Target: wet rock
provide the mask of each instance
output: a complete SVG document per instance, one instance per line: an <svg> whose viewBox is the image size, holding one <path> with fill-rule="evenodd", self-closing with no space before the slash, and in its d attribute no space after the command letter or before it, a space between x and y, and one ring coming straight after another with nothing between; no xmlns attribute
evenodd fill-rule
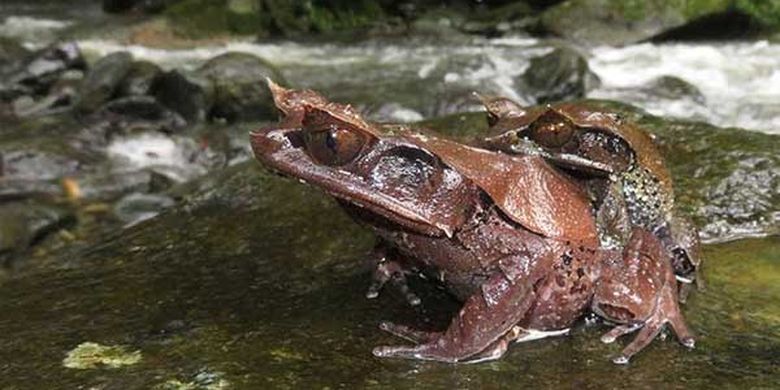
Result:
<svg viewBox="0 0 780 390"><path fill-rule="evenodd" d="M176 133L188 124L179 114L158 102L155 98L148 96L129 96L113 100L105 104L101 108L84 118L82 127L72 142L82 149L97 150L104 150L114 138L143 133L162 133L169 134Z"/></svg>
<svg viewBox="0 0 780 390"><path fill-rule="evenodd" d="M780 182L780 159L769 156L759 156L747 157L738 153L736 165L728 175L717 182L715 186L707 188L705 194L707 201L697 212L708 221L700 232L705 239L716 240L723 237L739 237L745 235L749 236L763 231L776 234L780 232ZM700 174L705 174L703 169Z"/></svg>
<svg viewBox="0 0 780 390"><path fill-rule="evenodd" d="M150 94L152 83L162 72L159 66L151 62L145 61L134 61L129 71L118 87L116 92L120 96L146 95Z"/></svg>
<svg viewBox="0 0 780 390"><path fill-rule="evenodd" d="M79 95L78 92L80 82L83 78L83 72L79 70L69 70L62 73L59 78L49 89L46 95L39 97L24 94L14 99L13 105L15 116L21 118L59 114L69 110L77 103Z"/></svg>
<svg viewBox="0 0 780 390"><path fill-rule="evenodd" d="M169 109L150 96L129 96L114 100L102 106L97 112L97 116L112 122L118 128L122 128L124 133L129 133L136 132L140 130L172 133L186 126L187 122L177 113Z"/></svg>
<svg viewBox="0 0 780 390"><path fill-rule="evenodd" d="M266 78L270 78L279 83L285 84L284 79L276 68L265 60L250 54L235 52L231 52L213 58L204 64L197 72L199 76L210 81L213 92L213 102L209 113L210 117L223 118L231 122L243 120L268 119L274 117L276 111L269 89L257 87L265 83Z"/></svg>
<svg viewBox="0 0 780 390"><path fill-rule="evenodd" d="M91 342L84 342L69 352L62 363L64 367L68 368L81 370L99 368L118 368L124 366L137 364L142 358L140 351L128 351L126 347L122 346L106 346Z"/></svg>
<svg viewBox="0 0 780 390"><path fill-rule="evenodd" d="M11 70L20 63L23 59L29 55L29 51L16 41L4 37L0 37L0 75L3 75Z"/></svg>
<svg viewBox="0 0 780 390"><path fill-rule="evenodd" d="M551 52L540 57L532 58L528 68L515 84L520 94L528 96L530 101L535 101L537 104L556 101L570 100L584 97L587 92L597 87L600 83L599 79L589 68L586 58L575 50L567 47L558 47Z"/></svg>
<svg viewBox="0 0 780 390"><path fill-rule="evenodd" d="M154 217L164 210L173 206L175 203L173 199L165 195L157 194L151 194L133 193L125 196L116 203L114 207L114 214L127 225L132 225Z"/></svg>
<svg viewBox="0 0 780 390"><path fill-rule="evenodd" d="M172 110L180 114L187 122L192 123L203 121L206 117L207 111L209 107L211 98L209 87L207 81L199 79L191 75L185 75L177 70L173 70L159 75L155 78L151 86L150 93L160 102Z"/></svg>
<svg viewBox="0 0 780 390"><path fill-rule="evenodd" d="M649 82L647 86L643 88L643 92L661 99L667 99L680 100L687 99L703 105L707 102L703 94L697 87L678 77L668 75L659 77Z"/></svg>
<svg viewBox="0 0 780 390"><path fill-rule="evenodd" d="M80 92L80 100L78 104L78 109L83 112L92 112L114 96L120 83L130 71L132 64L132 54L125 52L118 52L105 56L96 62L87 74L85 79L82 84Z"/></svg>
<svg viewBox="0 0 780 390"><path fill-rule="evenodd" d="M75 215L69 208L28 200L29 201L0 204L0 260L8 261L12 257L20 255L31 246L40 241L50 234L75 223Z"/></svg>
<svg viewBox="0 0 780 390"><path fill-rule="evenodd" d="M45 94L48 89L59 77L61 73L71 69L80 70L85 70L87 66L78 46L74 41L54 44L33 54L31 58L27 61L23 68L10 77L11 83L18 84L30 88L34 93Z"/></svg>
<svg viewBox="0 0 780 390"><path fill-rule="evenodd" d="M49 149L45 147L42 148L34 147L27 148L14 145L8 145L5 147L0 148L0 159L2 159L2 178L9 179L40 180L54 179L73 174L79 170L82 164L77 158L70 156L68 152L62 153L55 148Z"/></svg>
<svg viewBox="0 0 780 390"><path fill-rule="evenodd" d="M659 1L632 1L628 2L596 0L569 0L545 10L541 17L541 27L546 31L568 39L591 45L603 44L620 45L637 42L652 37L670 29L678 27L699 17L728 10L734 2L727 0L714 0L690 5L686 2L675 3Z"/></svg>

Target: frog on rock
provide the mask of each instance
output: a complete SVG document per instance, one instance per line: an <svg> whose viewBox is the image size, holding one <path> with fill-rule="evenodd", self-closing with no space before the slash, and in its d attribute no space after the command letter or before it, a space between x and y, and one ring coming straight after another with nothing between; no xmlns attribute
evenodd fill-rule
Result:
<svg viewBox="0 0 780 390"><path fill-rule="evenodd" d="M369 295L374 296L384 282L399 275L421 273L442 286L463 303L459 313L453 317L449 326L441 332L425 332L390 323L382 323L381 329L416 343L412 345L375 347L374 356L395 357L452 362L472 362L496 359L504 355L510 342L566 333L571 325L590 310L617 324L602 340L608 343L621 335L638 330L638 335L614 361L622 364L648 344L667 323L685 346L693 347L693 337L684 322L678 306L673 272L656 237L637 226L624 250L600 249L596 223L587 194L573 181L538 156L515 156L467 146L400 126L379 126L363 120L350 106L331 102L310 90L288 90L268 82L283 119L277 124L250 134L255 157L268 168L318 187L335 198L351 216L374 231L380 239L385 253Z"/></svg>
<svg viewBox="0 0 780 390"><path fill-rule="evenodd" d="M632 231L631 226L639 226L654 233L669 251L677 279L681 282L681 293L684 300L690 282L702 283L696 274L702 262L696 228L674 207L674 194L670 175L661 155L649 135L636 126L614 114L593 109L583 104L563 103L527 109L506 98L481 98L487 110L488 122L494 135L484 140L487 148L514 154L537 154L581 181L588 190L595 207L602 244L609 247L625 246Z"/></svg>

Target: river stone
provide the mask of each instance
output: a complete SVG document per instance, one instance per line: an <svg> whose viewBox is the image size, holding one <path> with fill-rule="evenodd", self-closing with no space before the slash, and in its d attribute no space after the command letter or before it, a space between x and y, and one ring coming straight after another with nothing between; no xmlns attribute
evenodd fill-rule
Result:
<svg viewBox="0 0 780 390"><path fill-rule="evenodd" d="M75 42L63 42L54 44L31 55L22 69L10 77L11 82L20 84L27 87L31 88L34 93L45 94L50 86L59 78L60 74L68 70L74 69L84 71L87 67L86 63L78 46Z"/></svg>
<svg viewBox="0 0 780 390"><path fill-rule="evenodd" d="M22 253L32 245L40 241L53 232L75 223L75 216L72 210L66 207L43 203L32 200L0 204L0 260L6 260Z"/></svg>
<svg viewBox="0 0 780 390"><path fill-rule="evenodd" d="M114 100L102 106L96 113L96 117L101 117L105 120L116 122L121 121L123 124L117 126L127 131L136 131L140 128L168 133L171 133L186 126L187 122L177 113L169 109L150 96L129 96Z"/></svg>
<svg viewBox="0 0 780 390"><path fill-rule="evenodd" d="M575 50L567 47L558 47L548 54L531 59L529 67L515 83L516 87L522 95L528 96L530 101L534 101L538 104L556 101L570 100L584 97L587 92L597 87L600 83L599 79L589 68L586 58Z"/></svg>
<svg viewBox="0 0 780 390"><path fill-rule="evenodd" d="M171 197L161 194L154 194L132 193L120 199L114 206L114 214L123 222L127 225L132 225L151 218L157 215L165 209L172 207L175 203Z"/></svg>
<svg viewBox="0 0 780 390"><path fill-rule="evenodd" d="M55 179L76 173L80 168L82 164L79 160L66 154L59 153L55 150L47 150L47 148L40 148L34 147L28 148L12 145L7 149L0 147L0 155L3 178L34 180L42 180Z"/></svg>
<svg viewBox="0 0 780 390"><path fill-rule="evenodd" d="M206 117L207 112L211 99L211 90L207 81L200 78L195 75L185 74L177 70L172 70L158 75L152 83L150 90L150 94L163 104L172 110L180 114L187 122L192 123L203 121ZM266 89L259 86L258 89Z"/></svg>
<svg viewBox="0 0 780 390"><path fill-rule="evenodd" d="M717 0L690 2L644 1L583 0L567 0L544 11L540 19L540 26L543 30L569 40L573 40L586 45L621 45L639 42L707 15L722 13L730 10L735 2L731 0Z"/></svg>
<svg viewBox="0 0 780 390"><path fill-rule="evenodd" d="M215 118L222 118L232 122L244 120L269 119L274 117L276 111L270 91L263 86L268 77L280 84L286 83L279 71L272 65L263 59L247 53L230 52L213 58L207 62L197 71L198 75L210 81L213 89L214 99L209 115Z"/></svg>
<svg viewBox="0 0 780 390"><path fill-rule="evenodd" d="M128 73L118 86L117 91L118 96L146 95L150 94L152 83L162 72L161 68L157 65L148 61L134 61Z"/></svg>
<svg viewBox="0 0 780 390"><path fill-rule="evenodd" d="M96 62L87 74L80 91L81 96L78 105L79 110L83 112L91 112L97 109L114 95L120 82L123 80L130 70L132 65L132 55L127 52L118 52L107 55Z"/></svg>
<svg viewBox="0 0 780 390"><path fill-rule="evenodd" d="M700 104L704 105L706 102L705 96L697 87L678 77L666 75L657 78L651 81L645 86L642 89L644 93L661 98L679 100L687 99Z"/></svg>

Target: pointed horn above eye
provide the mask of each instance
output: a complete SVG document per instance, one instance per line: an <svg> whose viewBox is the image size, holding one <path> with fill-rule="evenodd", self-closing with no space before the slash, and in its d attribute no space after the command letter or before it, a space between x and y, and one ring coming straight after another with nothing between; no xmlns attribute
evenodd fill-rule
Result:
<svg viewBox="0 0 780 390"><path fill-rule="evenodd" d="M292 90L283 87L273 81L270 77L266 77L266 82L268 87L271 92L273 97L274 103L276 107L283 111L286 111L285 107L289 105L287 102L289 100Z"/></svg>
<svg viewBox="0 0 780 390"><path fill-rule="evenodd" d="M479 101L481 104L487 108L490 98L487 96L475 91L472 92L472 97Z"/></svg>
<svg viewBox="0 0 780 390"><path fill-rule="evenodd" d="M521 117L527 115L527 110L516 102L506 97L481 95L475 92L474 95L478 97L488 112L500 117Z"/></svg>

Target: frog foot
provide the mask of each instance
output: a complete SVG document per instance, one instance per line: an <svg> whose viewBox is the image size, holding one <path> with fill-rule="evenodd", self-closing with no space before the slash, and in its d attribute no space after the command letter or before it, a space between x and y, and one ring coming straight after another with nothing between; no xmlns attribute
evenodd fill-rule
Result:
<svg viewBox="0 0 780 390"><path fill-rule="evenodd" d="M639 330L633 341L622 351L620 355L614 358L613 362L617 364L628 364L632 356L646 347L663 329L666 324L670 325L680 343L684 346L691 349L695 347L695 339L686 324L679 309L677 298L671 291L677 286L665 286L665 293L661 298L653 314L642 324L621 325L614 328L603 336L601 340L604 342L612 342L618 337L632 332L638 329Z"/></svg>
<svg viewBox="0 0 780 390"><path fill-rule="evenodd" d="M385 321L380 323L379 328L384 331L417 344L426 343L440 336L441 332L431 332L416 330L407 326L392 323L392 322Z"/></svg>
<svg viewBox="0 0 780 390"><path fill-rule="evenodd" d="M366 294L367 299L373 299L378 297L379 293L387 282L391 282L398 287L400 291L404 296L406 301L412 306L416 306L420 304L421 300L410 288L408 284L404 267L397 261L389 260L383 257L377 263L372 278L372 282Z"/></svg>
<svg viewBox="0 0 780 390"><path fill-rule="evenodd" d="M471 363L497 359L504 354L510 342L519 336L516 325L524 316L536 298L530 283L512 283L499 272L483 284L483 292L474 294L466 300L458 315L454 316L450 326L443 332L424 332L388 323L381 324L381 329L417 343L411 346L381 346L374 349L373 354L378 357L390 357L436 361L450 363Z"/></svg>

